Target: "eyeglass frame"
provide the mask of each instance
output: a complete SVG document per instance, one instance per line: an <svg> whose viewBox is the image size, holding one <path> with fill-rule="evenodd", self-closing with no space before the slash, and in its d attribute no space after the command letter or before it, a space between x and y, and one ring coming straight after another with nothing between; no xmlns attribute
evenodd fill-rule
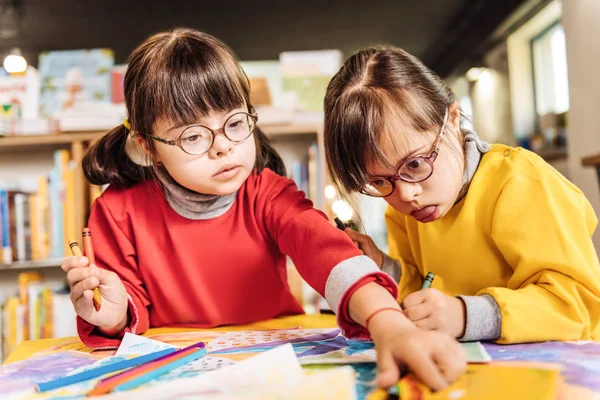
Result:
<svg viewBox="0 0 600 400"><path fill-rule="evenodd" d="M180 135L175 139L171 139L148 134L144 135L154 140L171 146L176 146L178 147L187 154L196 156L206 154L212 147L217 136L222 135L230 141L234 143L240 143L246 140L254 133L258 119L258 115L252 106L248 112L241 111L234 114L227 118L222 127L216 130L214 130L206 126L199 124L190 125L182 131ZM190 129L200 127L208 130L211 134L211 139L210 144L205 151L198 153L190 153L183 148L181 141L182 136ZM233 140L226 135L225 128L230 119L239 114L245 114L254 121L254 125L252 129L244 139L238 140Z"/></svg>
<svg viewBox="0 0 600 400"><path fill-rule="evenodd" d="M427 156L414 156L403 159L398 165L396 174L391 176L374 176L369 181L371 182L378 179L382 179L388 181L391 185L391 192L382 196L376 196L365 191L364 188L360 190L360 193L372 197L377 197L382 198L390 196L395 191L395 183L399 180L409 183L420 183L430 178L434 172L434 162L439 154L440 144L445 132L446 125L449 118L449 109L446 109L444 121L433 145L430 154ZM404 165L417 159L421 159L431 166L431 171L429 175L422 179L413 181L400 177L400 171Z"/></svg>

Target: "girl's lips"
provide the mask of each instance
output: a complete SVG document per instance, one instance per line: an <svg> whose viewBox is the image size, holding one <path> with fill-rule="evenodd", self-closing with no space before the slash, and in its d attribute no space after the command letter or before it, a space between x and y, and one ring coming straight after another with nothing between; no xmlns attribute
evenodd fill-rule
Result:
<svg viewBox="0 0 600 400"><path fill-rule="evenodd" d="M411 212L411 216L419 221L424 222L429 222L428 219L429 218L434 214L437 209L437 206L431 205L433 206L427 206L418 210Z"/></svg>
<svg viewBox="0 0 600 400"><path fill-rule="evenodd" d="M217 180L224 181L228 180L234 177L241 171L241 167L239 166L232 166L229 168L222 168L219 172L214 175L213 174L213 178Z"/></svg>

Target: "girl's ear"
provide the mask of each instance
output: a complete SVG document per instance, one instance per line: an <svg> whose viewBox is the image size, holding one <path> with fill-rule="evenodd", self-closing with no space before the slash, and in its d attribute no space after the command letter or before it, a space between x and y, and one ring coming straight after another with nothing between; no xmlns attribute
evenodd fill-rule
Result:
<svg viewBox="0 0 600 400"><path fill-rule="evenodd" d="M142 149L146 156L151 157L151 153L149 149L146 141L142 136L132 133L129 134L136 140L138 146Z"/></svg>
<svg viewBox="0 0 600 400"><path fill-rule="evenodd" d="M449 107L448 125L449 125L452 131L458 131L460 128L460 123L461 113L460 106L458 102L459 101L454 101Z"/></svg>
<svg viewBox="0 0 600 400"><path fill-rule="evenodd" d="M139 165L147 167L152 165L152 161L153 157L144 138L130 131L127 138L125 146L125 150L130 159L135 163Z"/></svg>

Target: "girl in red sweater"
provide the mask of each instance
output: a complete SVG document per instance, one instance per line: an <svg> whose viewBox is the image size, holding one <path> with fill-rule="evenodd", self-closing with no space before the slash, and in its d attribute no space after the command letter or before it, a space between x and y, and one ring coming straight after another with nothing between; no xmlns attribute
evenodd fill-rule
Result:
<svg viewBox="0 0 600 400"><path fill-rule="evenodd" d="M406 365L435 390L444 388L464 371L466 359L461 347L448 335L418 328L401 313L396 301L397 285L319 212L285 175L282 160L256 125L258 118L249 101L249 82L232 51L214 37L193 30L179 29L150 37L131 54L125 80L125 99L129 118L95 144L83 160L85 176L93 185L111 184L93 206L88 223L94 238L96 264L89 267L87 258L67 257L62 265L71 287L71 298L78 316L78 331L82 341L91 348L115 348L125 332L142 333L150 327L182 325L204 327L246 323L303 312L287 286L285 255L290 256L303 278L325 298L336 313L340 326L347 337L372 337L378 349L379 384L387 388L399 379L399 365ZM102 295L102 308L96 312L91 298L96 287Z"/></svg>

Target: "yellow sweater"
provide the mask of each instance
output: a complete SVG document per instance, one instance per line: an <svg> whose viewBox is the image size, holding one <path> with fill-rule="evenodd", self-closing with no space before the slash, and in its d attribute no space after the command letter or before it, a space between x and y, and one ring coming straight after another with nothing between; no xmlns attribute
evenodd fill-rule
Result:
<svg viewBox="0 0 600 400"><path fill-rule="evenodd" d="M425 274L430 270L436 274L432 287L452 296L489 294L497 301L502 315L501 343L555 340L600 339L600 265L591 238L598 221L589 203L580 190L534 153L501 145L493 145L491 150L483 156L465 197L442 218L431 223L423 224L388 207L386 218L388 228L390 256L400 261L403 270L399 285L399 300L419 289Z"/></svg>

